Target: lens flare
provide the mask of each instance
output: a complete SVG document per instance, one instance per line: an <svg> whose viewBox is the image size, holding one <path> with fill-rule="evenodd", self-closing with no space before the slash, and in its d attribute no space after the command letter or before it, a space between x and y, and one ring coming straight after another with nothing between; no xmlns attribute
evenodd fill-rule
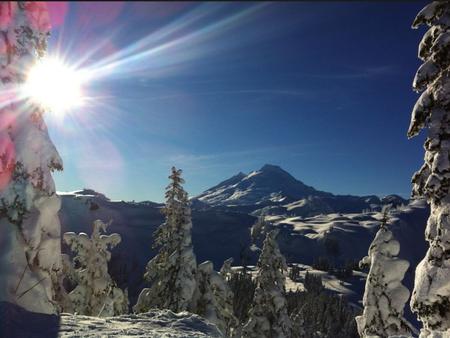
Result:
<svg viewBox="0 0 450 338"><path fill-rule="evenodd" d="M24 87L24 95L39 104L45 109L57 115L63 114L67 112L71 109L81 105L83 102L82 86L84 81L82 72L71 67L65 64L61 61L55 58L44 58L36 63L29 71Z"/></svg>

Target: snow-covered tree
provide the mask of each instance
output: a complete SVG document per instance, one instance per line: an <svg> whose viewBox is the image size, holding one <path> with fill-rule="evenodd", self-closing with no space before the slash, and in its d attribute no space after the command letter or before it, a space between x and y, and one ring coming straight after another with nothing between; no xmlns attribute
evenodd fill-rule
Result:
<svg viewBox="0 0 450 338"><path fill-rule="evenodd" d="M290 337L292 326L287 310L287 305L285 295L285 274L287 271L287 266L284 258L279 249L276 239L279 230L273 230L268 233L264 242L262 251L257 264L258 269L257 278L257 286L254 297L252 307L249 313L249 319L243 328L243 337L252 338L279 338Z"/></svg>
<svg viewBox="0 0 450 338"><path fill-rule="evenodd" d="M434 1L419 12L413 24L413 29L425 24L429 27L419 46L418 56L424 62L417 71L413 84L414 91L423 92L414 107L408 133L408 137L416 136L422 129L426 128L428 132L424 146L425 152L424 164L412 179L413 185L413 196L425 197L431 206L431 212L425 233L426 238L430 246L424 258L416 268L415 285L411 302L412 309L416 312L424 327L422 336L426 336L430 330L444 331L450 329L450 261L448 253L450 252L450 197L449 193L450 177L450 3L446 1Z"/></svg>
<svg viewBox="0 0 450 338"><path fill-rule="evenodd" d="M55 188L51 173L55 170L62 170L62 161L49 137L43 117L44 109L28 99L24 100L15 100L20 94L20 87L24 84L28 70L41 58L45 55L50 24L45 2L13 2L5 1L0 3L0 81L2 100L0 108L0 220L1 234L0 257L0 300L17 304L31 311L43 313L55 313L58 309L56 301L56 286L59 282L58 274L61 269L60 226L58 215L60 200L55 193Z"/></svg>
<svg viewBox="0 0 450 338"><path fill-rule="evenodd" d="M76 254L74 258L75 268L75 275L78 285L69 294L71 305L70 309L64 309L65 312L73 311L79 314L103 317L123 314L128 312L128 296L126 291L121 290L111 278L108 272L108 262L111 257L110 249L114 248L121 240L120 235L115 233L109 235L101 234L106 231L108 224L97 219L93 224L93 229L91 238L85 233L76 234L72 232L65 233L63 237L64 240Z"/></svg>
<svg viewBox="0 0 450 338"><path fill-rule="evenodd" d="M191 235L192 226L190 205L187 194L182 187L184 181L181 177L182 170L172 167L171 175L169 176L170 182L166 189L166 204L163 210L165 217L165 222L159 226L154 235L154 247L159 249L159 253L148 262L144 277L151 283L150 287L142 290L139 296L138 301L134 308L134 312L145 312L152 308L169 309L175 312L185 311L191 309L193 296L196 286L196 274L197 264L193 249Z"/></svg>
<svg viewBox="0 0 450 338"><path fill-rule="evenodd" d="M198 266L197 275L197 288L194 295L195 313L207 319L216 325L223 334L227 337L232 337L236 336L236 330L239 324L237 319L234 315L233 310L233 293L230 289L224 277L213 269L213 263L210 261L206 261Z"/></svg>
<svg viewBox="0 0 450 338"><path fill-rule="evenodd" d="M265 237L266 235L270 230L271 224L265 220L265 215L263 212L262 214L258 216L257 220L252 226L250 230L250 233L253 244L254 243L255 245L262 236L261 242Z"/></svg>
<svg viewBox="0 0 450 338"><path fill-rule="evenodd" d="M226 259L223 264L220 270L220 273L225 280L229 280L231 278L231 274L233 273L231 265L233 263L234 259L231 257L227 259Z"/></svg>
<svg viewBox="0 0 450 338"><path fill-rule="evenodd" d="M401 283L409 266L408 262L397 257L400 250L400 244L394 237L392 232L387 228L387 211L385 211L380 227L369 249L368 256L364 257L360 263L361 267L366 266L371 266L367 277L363 302L364 310L362 315L356 318L359 333L361 337L375 337L408 336L410 333L410 329L403 317L404 306L410 295L409 290Z"/></svg>

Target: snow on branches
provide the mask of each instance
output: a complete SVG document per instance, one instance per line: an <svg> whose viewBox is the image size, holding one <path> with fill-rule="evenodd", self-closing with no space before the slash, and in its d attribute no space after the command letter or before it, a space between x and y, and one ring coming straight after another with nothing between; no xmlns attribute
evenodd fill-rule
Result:
<svg viewBox="0 0 450 338"><path fill-rule="evenodd" d="M192 300L196 285L196 273L197 267L196 258L193 251L191 232L192 227L191 212L188 196L181 185L185 182L181 176L182 171L173 167L169 177L170 183L166 189L166 204L163 210L165 217L165 222L159 226L154 235L154 247L159 249L159 253L148 262L144 277L151 283L150 287L142 290L139 296L138 301L134 308L134 312L145 312L152 308L168 309L177 312L189 310L192 306Z"/></svg>
<svg viewBox="0 0 450 338"><path fill-rule="evenodd" d="M417 72L413 84L414 89L422 93L413 109L411 123L408 132L409 138L417 135L422 128L427 128L428 134L424 145L425 151L424 163L420 170L413 176L413 196L421 196L426 197L431 206L431 212L425 233L426 238L430 245L425 257L416 269L415 286L411 302L411 307L418 315L423 324L422 337L430 335L432 331L443 331L450 330L450 266L448 253L450 249L449 235L450 231L450 199L449 195L450 179L450 3L446 1L434 1L419 12L413 24L413 29L425 24L428 28L419 46L418 56L424 62Z"/></svg>
<svg viewBox="0 0 450 338"><path fill-rule="evenodd" d="M236 331L239 325L239 323L233 312L233 300L234 296L227 283L224 277L213 269L213 263L210 261L206 261L198 266L197 275L197 288L194 295L195 313L207 319L216 325L223 334L227 337L235 337Z"/></svg>
<svg viewBox="0 0 450 338"><path fill-rule="evenodd" d="M419 171L413 176L413 195L418 196L426 196L430 202L437 204L444 198L448 198L450 174L450 162L449 158L450 144L450 78L450 4L446 1L434 1L423 9L417 16L413 24L414 29L424 24L429 26L429 30L425 34L419 46L418 56L424 62L418 70L413 82L413 89L422 93L412 111L411 123L408 132L408 137L416 136L423 128L428 128L428 135L424 146L425 150L425 163Z"/></svg>
<svg viewBox="0 0 450 338"><path fill-rule="evenodd" d="M0 111L0 222L3 240L0 248L0 300L10 302L21 306L30 311L45 313L55 313L59 309L57 303L62 265L60 243L60 226L58 215L60 200L56 194L52 174L53 170L62 170L62 160L49 137L43 116L44 110L29 100L17 100L20 87L25 80L27 71L37 60L45 55L50 24L45 2L21 2L5 1L0 3L0 81L2 100Z"/></svg>
<svg viewBox="0 0 450 338"><path fill-rule="evenodd" d="M108 262L111 258L111 254L109 250L113 248L121 242L121 236L115 233L108 235L101 234L106 231L108 224L100 220L96 220L93 224L93 229L91 238L85 233L76 234L72 232L65 233L63 237L65 241L76 254L74 258L75 272L75 278L78 285L68 295L71 302L71 309L63 309L67 312L75 312L82 315L99 316L112 316L127 313L128 309L128 300L127 293L118 288L108 273Z"/></svg>
<svg viewBox="0 0 450 338"><path fill-rule="evenodd" d="M410 336L410 329L408 323L404 320L403 315L404 307L410 295L409 291L402 283L404 275L409 267L409 263L405 260L399 259L397 256L400 250L400 244L394 237L392 232L387 228L387 222L386 211L379 229L369 249L368 255L361 260L360 266L370 266L370 270L367 277L363 302L364 310L362 315L356 318L359 333L361 337L379 337L402 336Z"/></svg>
<svg viewBox="0 0 450 338"><path fill-rule="evenodd" d="M287 305L285 295L285 274L287 267L284 256L280 252L276 239L279 230L273 230L268 233L264 242L262 251L257 264L259 270L256 278L257 284L253 301L252 307L249 313L249 319L243 328L243 337L250 338L279 338L290 337L292 328L292 324L287 311Z"/></svg>

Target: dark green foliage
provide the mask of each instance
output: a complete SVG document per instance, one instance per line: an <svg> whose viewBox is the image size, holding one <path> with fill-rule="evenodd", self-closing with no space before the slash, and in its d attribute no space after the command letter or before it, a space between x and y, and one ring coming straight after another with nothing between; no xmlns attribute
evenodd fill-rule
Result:
<svg viewBox="0 0 450 338"><path fill-rule="evenodd" d="M288 292L286 295L288 311L293 323L293 338L359 338L354 317L358 314L348 303L344 297L330 294L323 288L320 276L307 273L304 282L306 291Z"/></svg>
<svg viewBox="0 0 450 338"><path fill-rule="evenodd" d="M320 275L312 274L306 272L304 282L304 286L308 293L315 294L319 294L323 291L323 287L322 280Z"/></svg>
<svg viewBox="0 0 450 338"><path fill-rule="evenodd" d="M314 259L312 266L314 269L327 272L332 268L332 264L331 263L327 257L320 256L320 257Z"/></svg>
<svg viewBox="0 0 450 338"><path fill-rule="evenodd" d="M345 280L353 276L353 270L359 270L359 266L357 262L351 261L347 261L345 264L341 265L336 264L332 264L328 258L321 256L314 260L312 266L314 269L327 272L337 277L338 279Z"/></svg>
<svg viewBox="0 0 450 338"><path fill-rule="evenodd" d="M234 294L233 305L234 314L238 319L240 323L245 323L248 319L248 313L251 307L255 290L256 288L256 283L252 279L251 275L245 271L233 273L228 283L233 294Z"/></svg>
<svg viewBox="0 0 450 338"><path fill-rule="evenodd" d="M297 264L296 266L295 264L291 266L289 272L289 277L292 281L296 282L300 280L300 269Z"/></svg>
<svg viewBox="0 0 450 338"><path fill-rule="evenodd" d="M359 270L359 263L355 261L347 261L343 266L332 268L329 272L341 280L345 280L351 278L353 275L353 270Z"/></svg>

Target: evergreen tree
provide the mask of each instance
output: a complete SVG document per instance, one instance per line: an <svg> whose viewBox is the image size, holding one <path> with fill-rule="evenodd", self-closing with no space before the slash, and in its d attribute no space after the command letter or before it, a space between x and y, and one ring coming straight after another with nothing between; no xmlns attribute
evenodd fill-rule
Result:
<svg viewBox="0 0 450 338"><path fill-rule="evenodd" d="M58 311L57 296L61 268L60 227L58 212L60 208L60 198L56 195L52 174L53 170L62 170L62 161L50 138L43 118L44 110L30 99L14 101L12 93L18 91L25 81L28 70L41 58L45 56L50 27L50 22L45 2L11 2L0 2L0 82L3 100L0 109L0 224L2 230L0 252L0 301L7 301L21 306L30 311L45 313L54 313ZM7 97L10 92L12 97Z"/></svg>
<svg viewBox="0 0 450 338"><path fill-rule="evenodd" d="M251 273L247 272L247 271L243 269L240 271L232 273L229 278L228 283L234 295L233 304L233 308L235 316L236 316L241 324L246 322L248 319L248 315L251 305L256 287L256 283L252 279Z"/></svg>
<svg viewBox="0 0 450 338"><path fill-rule="evenodd" d="M424 329L422 333L424 337L432 330L444 331L450 329L450 268L448 254L450 247L450 198L449 194L450 178L450 34L450 3L446 1L434 1L419 12L413 24L413 29L425 24L429 27L419 46L418 56L423 62L416 74L413 84L414 91L423 92L414 107L408 133L408 137L416 136L422 129L426 128L428 132L424 146L425 152L424 164L421 168L413 177L413 196L425 197L431 206L431 212L425 233L425 237L430 246L424 258L416 268L415 285L411 302L411 307L418 315L423 324Z"/></svg>
<svg viewBox="0 0 450 338"><path fill-rule="evenodd" d="M312 288L314 291L307 290L303 291L288 292L286 296L288 307L288 311L292 319L293 326L292 333L292 338L358 338L359 336L356 328L355 315L353 308L349 305L344 297L333 294L324 290L323 286L320 284ZM314 282L320 282L320 275L319 278L314 278ZM323 291L316 292L318 289ZM315 276L311 273L310 276Z"/></svg>
<svg viewBox="0 0 450 338"><path fill-rule="evenodd" d="M197 275L197 288L194 296L195 302L195 313L207 319L216 325L221 332L227 337L232 337L236 336L236 330L239 324L237 319L234 315L233 310L233 293L230 289L223 276L214 270L212 262L206 261L198 266Z"/></svg>
<svg viewBox="0 0 450 338"><path fill-rule="evenodd" d="M224 262L220 270L220 273L225 280L228 281L233 273L233 271L231 265L233 262L235 260L231 257L224 261Z"/></svg>
<svg viewBox="0 0 450 338"><path fill-rule="evenodd" d="M115 233L108 235L102 234L109 225L97 219L93 224L93 230L90 239L86 233L76 234L72 232L68 232L64 234L63 239L71 248L77 254L74 259L76 266L74 273L75 279L78 284L69 294L70 303L69 308L64 309L65 312L75 312L79 314L94 316L111 316L123 314L128 312L128 299L127 292L122 291L111 278L108 272L108 262L111 257L110 249L114 248L121 240L120 235Z"/></svg>
<svg viewBox="0 0 450 338"><path fill-rule="evenodd" d="M370 266L370 270L367 277L363 302L364 310L361 316L356 317L359 333L361 337L370 337L377 336L381 337L398 336L406 336L410 335L410 329L403 317L404 306L408 299L410 294L408 289L401 283L410 264L406 261L396 257L400 250L400 245L387 226L387 210L385 210L381 225L373 241L370 246L368 255L362 259L361 265Z"/></svg>
<svg viewBox="0 0 450 338"><path fill-rule="evenodd" d="M171 181L166 190L166 204L163 210L165 217L165 222L159 226L154 235L154 247L159 249L159 253L148 262L144 277L151 283L150 288L143 289L134 308L134 312L145 312L152 308L169 309L175 312L189 310L192 306L192 300L196 285L196 272L197 266L192 244L191 233L192 226L191 217L191 211L187 193L183 189L182 185L184 181L181 177L182 170L172 167L172 171L169 177Z"/></svg>
<svg viewBox="0 0 450 338"><path fill-rule="evenodd" d="M257 220L253 225L250 230L251 240L252 238L252 243L257 244L261 238L261 242L265 237L266 235L271 229L271 224L265 220L265 214L263 213L258 216Z"/></svg>
<svg viewBox="0 0 450 338"><path fill-rule="evenodd" d="M314 274L310 274L307 270L305 275L304 282L304 287L307 291L308 293L317 295L321 293L324 289L321 276Z"/></svg>
<svg viewBox="0 0 450 338"><path fill-rule="evenodd" d="M257 286L254 297L252 307L249 314L249 319L243 329L243 337L253 338L277 338L290 337L292 324L287 312L287 306L285 296L285 274L287 267L285 260L278 247L276 239L279 230L273 230L268 233L263 245L263 248L257 264L259 270L256 278L257 282Z"/></svg>

